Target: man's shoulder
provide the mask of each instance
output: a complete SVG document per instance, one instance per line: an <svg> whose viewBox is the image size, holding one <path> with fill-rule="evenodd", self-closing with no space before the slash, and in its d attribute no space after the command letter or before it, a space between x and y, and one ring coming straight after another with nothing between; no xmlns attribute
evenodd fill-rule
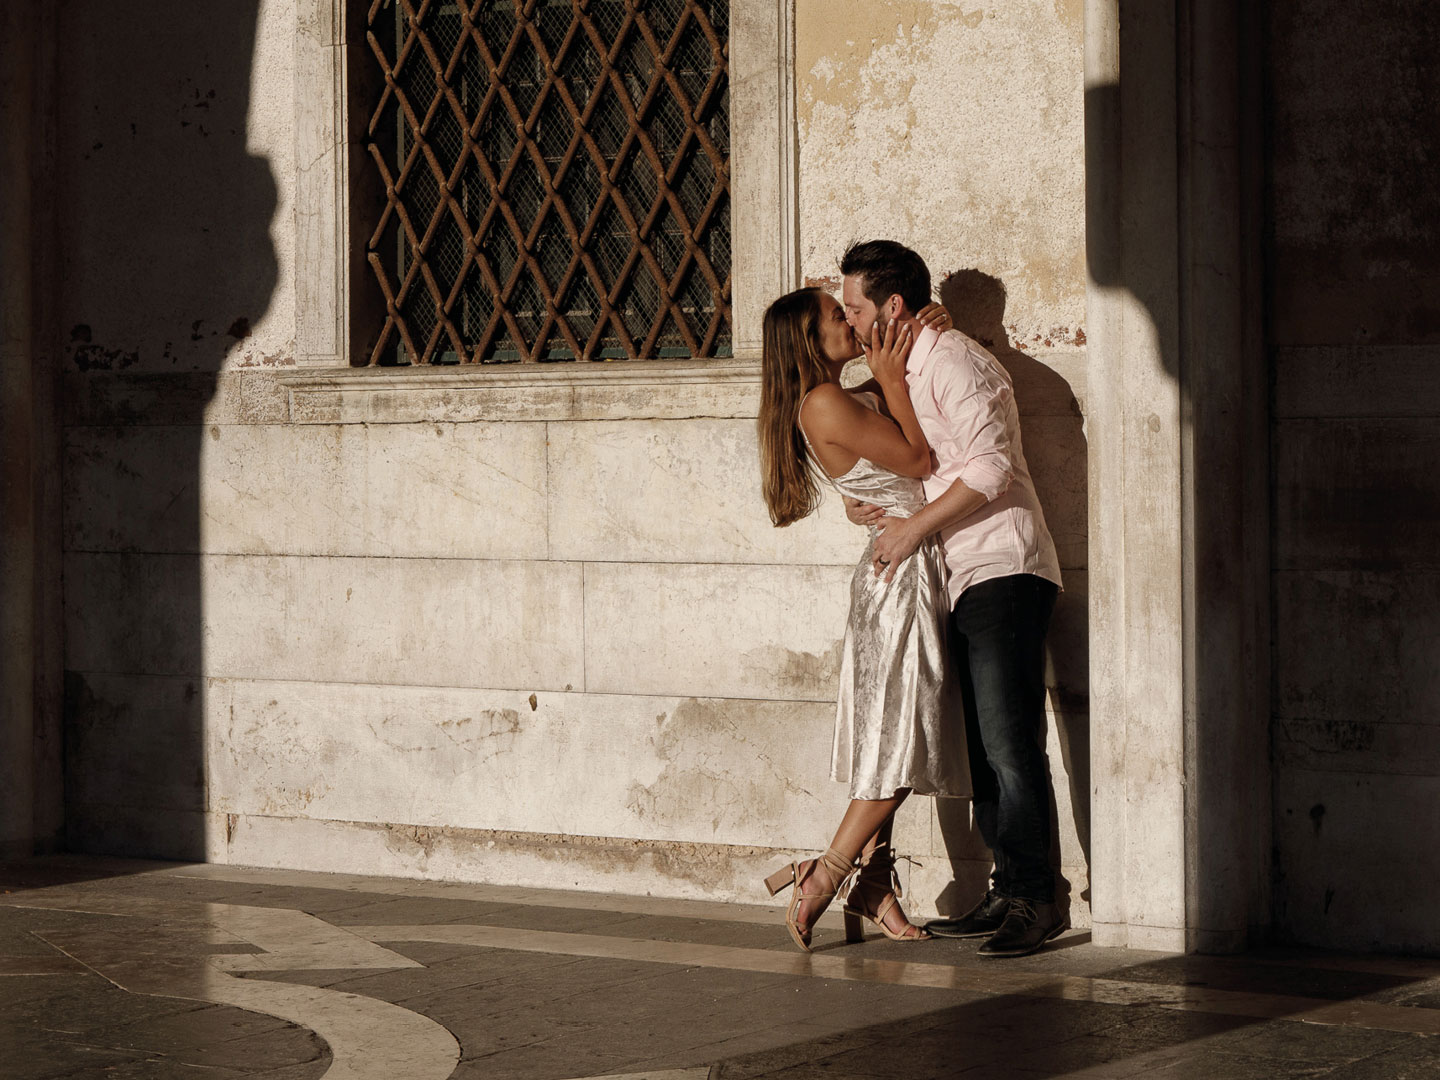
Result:
<svg viewBox="0 0 1440 1080"><path fill-rule="evenodd" d="M978 342L957 330L950 330L940 335L932 351L932 364L933 378L937 381L949 383L974 381L994 360Z"/></svg>
<svg viewBox="0 0 1440 1080"><path fill-rule="evenodd" d="M952 330L943 335L937 350L940 354L951 358L960 365L983 378L998 375L1003 379L1009 379L1007 370L987 347L974 339L957 330Z"/></svg>
<svg viewBox="0 0 1440 1080"><path fill-rule="evenodd" d="M974 364L995 363L993 355L980 343L957 329L951 329L939 335L934 351L938 355L948 356Z"/></svg>
<svg viewBox="0 0 1440 1080"><path fill-rule="evenodd" d="M974 395L1003 395L1009 392L1011 381L1008 373L989 351L976 341L959 331L951 330L942 335L932 354L933 361L930 365L932 391L937 395L958 399L968 398Z"/></svg>

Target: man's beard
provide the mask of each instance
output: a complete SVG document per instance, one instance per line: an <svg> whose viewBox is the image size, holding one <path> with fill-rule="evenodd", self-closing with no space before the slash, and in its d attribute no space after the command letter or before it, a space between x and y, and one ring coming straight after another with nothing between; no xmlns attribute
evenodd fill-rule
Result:
<svg viewBox="0 0 1440 1080"><path fill-rule="evenodd" d="M874 338L883 344L886 331L890 321L888 316L881 310L877 310L873 326L873 332ZM867 347L870 343L866 341Z"/></svg>

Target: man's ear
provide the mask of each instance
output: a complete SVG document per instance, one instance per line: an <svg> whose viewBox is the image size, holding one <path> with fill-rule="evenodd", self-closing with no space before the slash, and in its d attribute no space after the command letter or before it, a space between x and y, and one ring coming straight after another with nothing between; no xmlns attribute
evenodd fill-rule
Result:
<svg viewBox="0 0 1440 1080"><path fill-rule="evenodd" d="M904 307L904 302L902 297L898 294L892 294L886 301L885 311L888 319L895 319L899 317Z"/></svg>

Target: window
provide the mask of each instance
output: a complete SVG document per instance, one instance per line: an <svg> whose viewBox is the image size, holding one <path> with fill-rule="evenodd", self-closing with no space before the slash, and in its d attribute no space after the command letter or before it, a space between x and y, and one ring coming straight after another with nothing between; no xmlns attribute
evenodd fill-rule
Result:
<svg viewBox="0 0 1440 1080"><path fill-rule="evenodd" d="M728 55L728 0L372 0L365 16L367 79L359 166L380 197L353 203L363 223L364 255L386 311L364 363L385 365L729 355L732 347Z"/></svg>

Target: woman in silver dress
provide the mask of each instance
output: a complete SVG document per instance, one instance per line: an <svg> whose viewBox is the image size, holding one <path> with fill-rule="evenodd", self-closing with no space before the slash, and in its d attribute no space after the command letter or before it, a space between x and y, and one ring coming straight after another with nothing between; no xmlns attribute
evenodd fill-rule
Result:
<svg viewBox="0 0 1440 1080"><path fill-rule="evenodd" d="M860 559L851 582L851 602L843 649L831 770L833 779L849 784L851 799L828 850L817 858L793 863L765 880L770 893L795 885L785 922L796 943L808 952L811 926L831 900L849 887L844 909L847 942L859 940L867 917L891 940L916 941L930 936L904 916L890 835L894 812L910 793L953 796L970 794L960 703L948 678L943 612L947 611L944 559L932 537L887 580L873 573L870 545ZM851 392L841 387L840 371L862 351L838 301L820 289L802 289L777 299L765 313L759 429L764 495L774 524L783 527L808 515L818 504L821 480L842 494L885 509L887 517L910 516L925 503L920 480L931 471L931 454L910 400L904 368L912 343L910 327L890 323L865 351L874 379ZM921 320L948 326L948 314L936 304L920 313Z"/></svg>

